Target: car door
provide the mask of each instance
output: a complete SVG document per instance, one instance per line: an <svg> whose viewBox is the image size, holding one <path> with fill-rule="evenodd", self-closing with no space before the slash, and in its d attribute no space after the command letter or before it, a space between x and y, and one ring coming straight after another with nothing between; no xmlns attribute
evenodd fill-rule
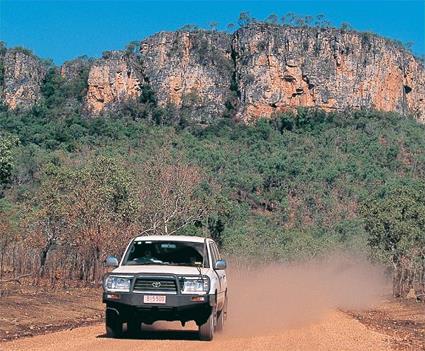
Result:
<svg viewBox="0 0 425 351"><path fill-rule="evenodd" d="M215 270L216 274L218 278L219 284L218 292L217 296L218 304L220 309L223 307L224 303L226 290L227 288L226 271L224 270ZM213 259L214 266L216 261L221 259L221 256L215 242L211 242L211 247Z"/></svg>

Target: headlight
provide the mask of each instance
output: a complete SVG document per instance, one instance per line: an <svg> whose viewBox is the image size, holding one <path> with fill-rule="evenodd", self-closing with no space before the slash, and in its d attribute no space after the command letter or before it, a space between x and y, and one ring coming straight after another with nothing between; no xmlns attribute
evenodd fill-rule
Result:
<svg viewBox="0 0 425 351"><path fill-rule="evenodd" d="M203 278L197 277L182 277L182 283L183 281L182 289L182 293L205 293L209 291L209 279L207 276L203 276Z"/></svg>
<svg viewBox="0 0 425 351"><path fill-rule="evenodd" d="M128 292L130 291L131 279L130 277L123 277L111 275L109 275L105 280L104 285L105 291L116 292Z"/></svg>

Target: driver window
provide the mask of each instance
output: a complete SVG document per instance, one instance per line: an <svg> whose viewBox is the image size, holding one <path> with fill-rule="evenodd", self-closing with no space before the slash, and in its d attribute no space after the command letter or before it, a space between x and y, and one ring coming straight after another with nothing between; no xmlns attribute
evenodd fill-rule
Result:
<svg viewBox="0 0 425 351"><path fill-rule="evenodd" d="M219 251L216 244L214 242L213 246L216 253L216 256L217 260L220 260L221 258Z"/></svg>
<svg viewBox="0 0 425 351"><path fill-rule="evenodd" d="M218 259L217 254L214 248L214 244L212 243L210 243L209 246L212 258L212 266L214 267L216 262Z"/></svg>

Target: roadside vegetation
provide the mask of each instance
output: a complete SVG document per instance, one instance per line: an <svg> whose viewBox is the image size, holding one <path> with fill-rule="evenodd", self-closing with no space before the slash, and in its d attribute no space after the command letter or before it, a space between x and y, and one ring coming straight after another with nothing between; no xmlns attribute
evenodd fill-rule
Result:
<svg viewBox="0 0 425 351"><path fill-rule="evenodd" d="M198 124L174 106L159 107L149 83L142 84L140 99L126 103L95 118L84 115L83 100L86 93L88 69L81 57L81 68L70 81L65 81L56 67L50 67L41 90L44 98L30 110L10 111L0 105L0 281L29 274L35 283L64 284L76 283L89 284L98 283L102 273L102 263L108 254L120 255L130 238L138 234L183 234L212 236L228 255L275 262L301 260L319 257L334 250L349 250L367 254L372 260L385 264L393 275L394 296L403 296L413 287L423 291L425 285L425 127L408 116L372 111L344 111L328 113L307 108L285 113L247 125L236 123L233 118L235 108L230 99L225 116L206 125ZM269 24L324 28L330 25L322 16L305 18L289 14L281 18L273 14L266 19ZM256 21L246 13L242 13L237 24L241 27ZM127 52L134 52L135 44L130 42Z"/></svg>
<svg viewBox="0 0 425 351"><path fill-rule="evenodd" d="M394 294L403 295L414 285L423 289L425 266L425 128L414 120L394 114L369 111L351 111L327 114L321 111L306 110L276 116L271 120L260 120L254 125L237 124L230 119L221 119L209 126L187 125L183 127L177 122L167 124L121 111L119 119L111 115L91 119L72 114L56 119L54 108L38 106L28 112L5 112L0 113L1 137L0 159L2 190L0 221L1 233L0 244L1 276L31 274L36 283L41 277L52 283L74 281L89 284L99 280L106 254L120 254L129 238L139 233L208 235L217 240L228 254L272 261L286 261L318 257L332 250L347 249L368 253L372 259L386 264L394 273Z"/></svg>

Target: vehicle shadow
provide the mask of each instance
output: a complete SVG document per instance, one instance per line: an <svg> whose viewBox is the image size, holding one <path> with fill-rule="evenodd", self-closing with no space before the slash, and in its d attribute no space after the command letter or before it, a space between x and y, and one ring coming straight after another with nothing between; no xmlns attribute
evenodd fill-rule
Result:
<svg viewBox="0 0 425 351"><path fill-rule="evenodd" d="M136 335L129 336L129 338L136 339L159 340L199 340L199 335L197 331L187 330L150 330L148 331L142 331Z"/></svg>
<svg viewBox="0 0 425 351"><path fill-rule="evenodd" d="M153 326L149 326L143 325L141 331L135 334L130 334L125 331L121 339L132 340L130 339L139 340L199 340L199 335L197 330L171 329L166 329L160 328ZM97 338L107 338L106 334L102 334L97 336Z"/></svg>

